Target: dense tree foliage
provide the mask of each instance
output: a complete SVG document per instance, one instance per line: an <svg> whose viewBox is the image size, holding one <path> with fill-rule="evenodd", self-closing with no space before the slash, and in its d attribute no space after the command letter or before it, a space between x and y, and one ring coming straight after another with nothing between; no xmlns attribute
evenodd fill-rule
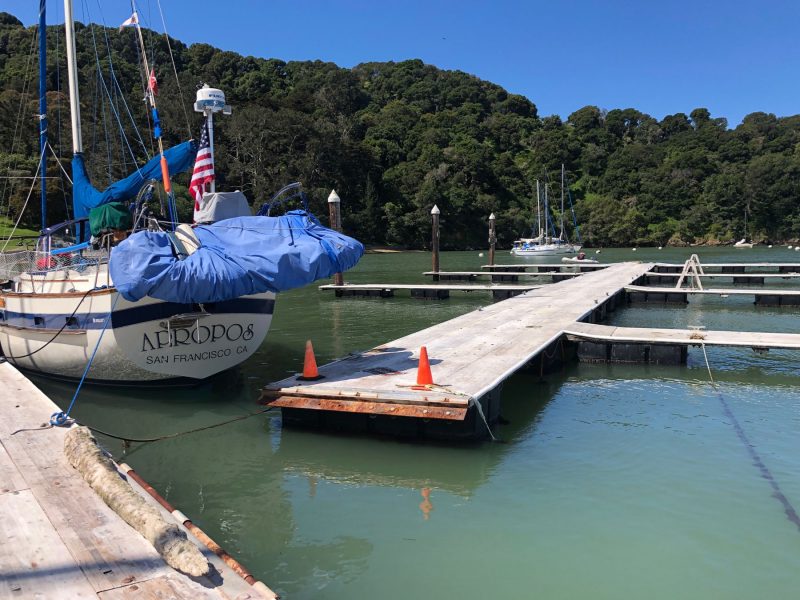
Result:
<svg viewBox="0 0 800 600"><path fill-rule="evenodd" d="M540 117L532 101L462 72L441 70L416 60L393 63L365 63L348 70L323 62L291 62L242 56L199 43L188 47L170 39L177 73L174 77L166 37L146 31L145 40L159 76L161 116L170 145L198 133L201 118L190 110L195 90L200 81L225 90L234 115L218 118L216 127L218 189L241 189L258 205L284 184L299 179L311 193L313 211L324 216L327 193L334 187L343 199L344 228L367 243L425 247L429 236L430 210L435 203L442 210L444 248L485 247L488 215L495 212L501 244L530 232L535 203L535 179L548 180L551 196L560 197L560 167L565 164L584 241L592 245L670 244L730 242L743 236L746 210L750 236L764 240L800 239L800 145L800 116L781 118L765 113L750 113L735 130L702 108L657 119L631 108L606 111L592 105L573 112L564 123L558 116ZM132 170L154 152L149 117L142 101L144 77L133 32L76 24L85 148L93 179L99 187ZM13 16L0 12L0 167L11 176L30 176L36 171L37 151L36 28L26 28ZM63 29L48 28L48 97L51 140L68 172L71 152ZM0 180L0 203L4 214L18 215L28 195L30 180ZM49 162L51 221L65 216L69 190L54 159ZM23 223L35 225L39 220L35 199L24 213ZM184 175L177 178L185 212L190 209Z"/></svg>

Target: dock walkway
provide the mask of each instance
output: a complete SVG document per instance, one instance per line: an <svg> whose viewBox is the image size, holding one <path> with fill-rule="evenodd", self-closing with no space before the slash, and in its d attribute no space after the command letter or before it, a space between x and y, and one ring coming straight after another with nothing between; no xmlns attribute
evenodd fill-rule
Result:
<svg viewBox="0 0 800 600"><path fill-rule="evenodd" d="M505 380L560 338L564 330L617 297L626 286L639 279L652 268L652 263L628 262L615 264L570 280L541 287L374 348L322 366L319 371L324 378L317 381L302 381L292 377L271 384L263 390L262 399L269 405L291 408L456 420L463 420L470 404L494 391ZM420 346L427 346L435 387L414 389Z"/></svg>
<svg viewBox="0 0 800 600"><path fill-rule="evenodd" d="M757 350L768 349L800 349L800 334L690 329L674 329L621 327L587 323L574 323L563 332L569 339L575 341L586 341L620 343L681 345L686 346L719 346L752 348Z"/></svg>
<svg viewBox="0 0 800 600"><path fill-rule="evenodd" d="M49 416L60 409L26 378L6 361L0 364L0 415L0 591L0 599L40 598L149 599L175 598L202 599L263 598L262 594L238 576L214 554L188 533L188 538L198 546L214 568L208 577L190 578L170 568L151 545L103 502L68 462L63 452L66 429L46 427ZM169 514L129 477L133 489L170 519Z"/></svg>
<svg viewBox="0 0 800 600"><path fill-rule="evenodd" d="M433 299L445 299L449 297L451 291L469 292L491 292L495 299L505 299L540 287L541 283L528 285L520 284L455 284L451 283L443 284L354 284L346 283L342 285L328 284L319 286L319 290L326 291L334 290L336 297L359 296L388 298L394 296L395 291L409 291L412 298Z"/></svg>

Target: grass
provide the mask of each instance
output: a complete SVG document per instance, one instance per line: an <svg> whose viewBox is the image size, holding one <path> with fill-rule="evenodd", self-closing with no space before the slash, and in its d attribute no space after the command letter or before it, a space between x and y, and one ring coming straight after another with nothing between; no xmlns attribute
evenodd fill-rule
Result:
<svg viewBox="0 0 800 600"><path fill-rule="evenodd" d="M5 241L11 233L13 229L13 221L4 217L0 217L0 240ZM14 232L14 237L32 236L36 237L39 235L39 231L32 230L19 227Z"/></svg>

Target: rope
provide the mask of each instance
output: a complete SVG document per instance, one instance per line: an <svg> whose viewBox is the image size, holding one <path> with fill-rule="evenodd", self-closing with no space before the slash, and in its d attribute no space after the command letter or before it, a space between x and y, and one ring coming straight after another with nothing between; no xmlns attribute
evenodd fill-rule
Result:
<svg viewBox="0 0 800 600"><path fill-rule="evenodd" d="M270 411L275 410L275 407L269 407L256 412L243 415L210 425L194 428L186 431L174 433L152 438L134 438L115 435L90 426L86 426L93 432L115 439L125 442L146 443L151 443L174 438L215 428L263 414Z"/></svg>
<svg viewBox="0 0 800 600"><path fill-rule="evenodd" d="M57 338L62 333L69 323L70 319L74 316L82 303L85 299L94 289L87 291L81 298L79 302L69 317L65 321L65 323L51 339L38 349L26 354L13 356L12 355L4 354L5 358L17 359L29 357L37 353L45 348Z"/></svg>
<svg viewBox="0 0 800 600"><path fill-rule="evenodd" d="M800 517L795 509L783 492L774 476L765 464L734 414L719 388L713 377L705 346L702 341L700 344L702 349L711 384L715 391L725 414L730 420L738 438L745 447L752 460L754 465L759 470L760 476L768 482L773 491L772 495L782 506L787 518L791 522L800 530Z"/></svg>
<svg viewBox="0 0 800 600"><path fill-rule="evenodd" d="M120 436L106 432L97 428L86 425L76 420L70 420L78 425L85 426L93 432L103 435L110 438L120 440L126 443L134 442L137 443L150 443L179 437L215 428L263 414L270 411L275 410L275 407L269 407L254 413L250 413L220 422L205 426L152 438L135 438ZM9 435L14 435L21 432L34 431L38 431L47 429L51 429L55 426L52 422L33 428L25 428L16 430Z"/></svg>
<svg viewBox="0 0 800 600"><path fill-rule="evenodd" d="M67 179L72 186L73 182L69 175L66 171L61 163L59 155L56 154L55 150L49 142L47 145L53 155L56 159L56 161L60 168L62 173ZM49 179L61 179L61 177L49 177Z"/></svg>
<svg viewBox="0 0 800 600"><path fill-rule="evenodd" d="M16 221L3 246L0 252L4 251L8 245L21 220L37 182L36 176L38 176L42 161L42 157L47 147L41 149L40 157L31 187L29 191L23 206Z"/></svg>
<svg viewBox="0 0 800 600"><path fill-rule="evenodd" d="M158 0L158 5L168 49L180 97L180 106L182 107L186 121L187 131L190 138L192 137L192 131L190 121L186 107L175 62L167 29L162 9L160 0Z"/></svg>
<svg viewBox="0 0 800 600"><path fill-rule="evenodd" d="M121 295L118 293L106 318L94 349L80 380L74 395L66 412L61 412L53 413L50 418L50 423L55 426L61 426L70 425L71 421L69 415L75 403L98 350L116 305Z"/></svg>

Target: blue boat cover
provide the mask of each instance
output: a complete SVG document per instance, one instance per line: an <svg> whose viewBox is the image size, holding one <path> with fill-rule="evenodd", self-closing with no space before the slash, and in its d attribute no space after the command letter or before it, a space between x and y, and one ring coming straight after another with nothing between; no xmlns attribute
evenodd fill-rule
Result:
<svg viewBox="0 0 800 600"><path fill-rule="evenodd" d="M109 268L113 283L126 300L135 301L147 296L170 302L199 303L223 301L250 294L287 291L353 268L363 254L365 248L357 240L322 226L314 216L298 209L277 217L255 216L236 217L205 226L197 226L194 231L202 246L182 261L175 256L168 232L137 232L112 249Z"/></svg>
<svg viewBox="0 0 800 600"><path fill-rule="evenodd" d="M135 172L124 179L115 182L101 193L91 183L88 176L82 154L75 154L72 161L73 179L73 196L74 218L78 219L88 216L89 210L105 203L124 201L135 197L144 182L151 179L162 180L162 174L160 164L160 154L154 157ZM194 141L188 141L171 148L165 152L170 174L176 174L187 170L193 163L198 149Z"/></svg>

